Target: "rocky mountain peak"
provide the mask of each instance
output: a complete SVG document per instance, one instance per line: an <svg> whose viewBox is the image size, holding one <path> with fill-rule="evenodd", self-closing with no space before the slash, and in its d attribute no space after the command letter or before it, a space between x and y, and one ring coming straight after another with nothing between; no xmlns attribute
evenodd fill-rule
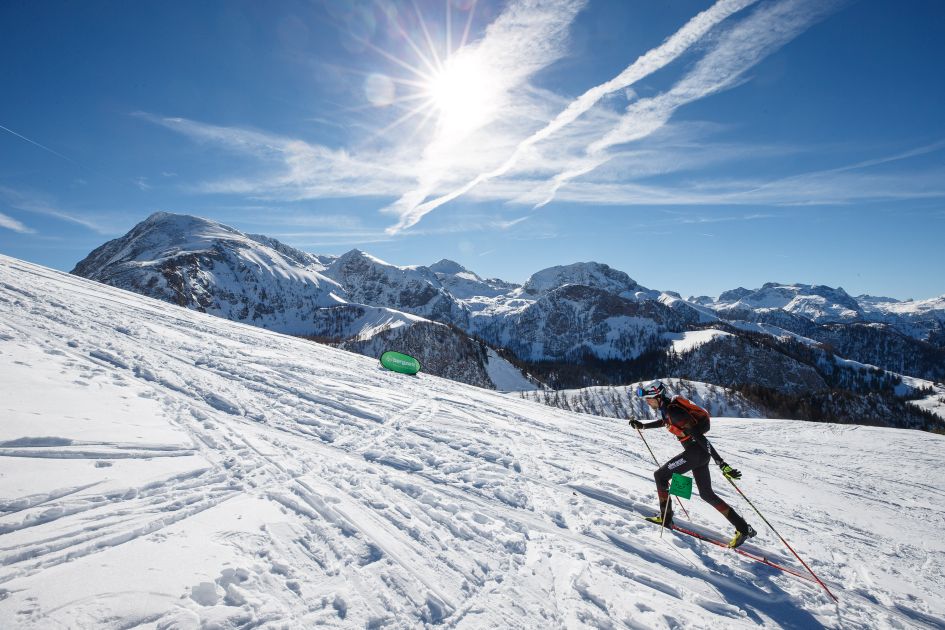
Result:
<svg viewBox="0 0 945 630"><path fill-rule="evenodd" d="M815 322L848 321L861 321L864 317L864 311L858 302L841 288L834 288L823 285L789 284L770 282L755 291L742 288L724 292L720 297L714 308L731 316L741 317L750 312L761 312L779 309Z"/></svg>
<svg viewBox="0 0 945 630"><path fill-rule="evenodd" d="M739 288L723 292L718 298L718 302L725 303L736 302L742 298L752 293L752 290L741 287Z"/></svg>
<svg viewBox="0 0 945 630"><path fill-rule="evenodd" d="M455 275L461 273L468 272L468 270L457 262L447 259L442 259L434 264L429 266L429 269L435 273L442 274Z"/></svg>
<svg viewBox="0 0 945 630"><path fill-rule="evenodd" d="M582 262L568 265L550 267L533 274L523 286L524 292L531 295L538 295L559 288L568 284L582 285L597 288L614 294L631 293L644 289L639 285L626 273L612 268L605 264L594 262Z"/></svg>

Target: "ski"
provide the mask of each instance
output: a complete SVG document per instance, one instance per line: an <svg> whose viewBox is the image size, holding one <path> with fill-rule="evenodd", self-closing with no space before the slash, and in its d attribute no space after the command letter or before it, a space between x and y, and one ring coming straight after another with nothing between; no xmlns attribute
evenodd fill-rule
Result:
<svg viewBox="0 0 945 630"><path fill-rule="evenodd" d="M761 555L749 551L742 548L730 548L727 543L675 524L666 528L674 531L723 548L739 554L752 560L766 565L809 582L816 583L814 579L809 576L800 573L776 563ZM643 517L645 521L657 525L659 525L650 521Z"/></svg>

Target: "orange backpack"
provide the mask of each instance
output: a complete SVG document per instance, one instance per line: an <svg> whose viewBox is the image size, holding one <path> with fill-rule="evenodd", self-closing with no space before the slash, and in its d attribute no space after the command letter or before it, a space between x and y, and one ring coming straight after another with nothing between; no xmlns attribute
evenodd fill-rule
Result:
<svg viewBox="0 0 945 630"><path fill-rule="evenodd" d="M681 408L693 418L696 430L700 434L704 434L710 430L710 416L707 411L694 403L681 396L677 395L671 400L670 405L676 405Z"/></svg>

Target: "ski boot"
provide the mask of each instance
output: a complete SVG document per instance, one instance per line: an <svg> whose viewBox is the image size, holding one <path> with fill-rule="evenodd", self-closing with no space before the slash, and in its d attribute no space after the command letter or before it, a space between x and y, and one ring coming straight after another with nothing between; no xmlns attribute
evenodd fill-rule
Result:
<svg viewBox="0 0 945 630"><path fill-rule="evenodd" d="M732 540L728 543L728 547L734 549L740 546L747 540L756 536L757 532L749 525L747 525L747 529L743 532L738 530Z"/></svg>
<svg viewBox="0 0 945 630"><path fill-rule="evenodd" d="M660 525L667 528L673 528L673 522L672 515L670 515L664 520L661 514L657 514L649 517L645 517L645 520L655 524Z"/></svg>
<svg viewBox="0 0 945 630"><path fill-rule="evenodd" d="M669 500L668 492L665 496L659 496L659 504L660 512L653 516L644 518L648 521L667 528L672 528L673 524L673 512L672 505Z"/></svg>

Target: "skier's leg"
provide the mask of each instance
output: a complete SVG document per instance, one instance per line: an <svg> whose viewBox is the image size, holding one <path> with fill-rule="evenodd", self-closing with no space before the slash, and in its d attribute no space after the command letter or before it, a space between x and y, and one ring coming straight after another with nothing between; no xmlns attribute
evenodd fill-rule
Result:
<svg viewBox="0 0 945 630"><path fill-rule="evenodd" d="M681 474L690 470L692 465L687 457L687 453L683 452L670 460L654 472L654 477L656 484L660 510L660 514L665 516L665 524L671 524L673 511L668 490L673 473L677 473Z"/></svg>
<svg viewBox="0 0 945 630"><path fill-rule="evenodd" d="M748 524L743 518L722 499L715 493L712 487L708 463L693 469L693 475L701 498L717 509L738 531L744 533L748 531Z"/></svg>

